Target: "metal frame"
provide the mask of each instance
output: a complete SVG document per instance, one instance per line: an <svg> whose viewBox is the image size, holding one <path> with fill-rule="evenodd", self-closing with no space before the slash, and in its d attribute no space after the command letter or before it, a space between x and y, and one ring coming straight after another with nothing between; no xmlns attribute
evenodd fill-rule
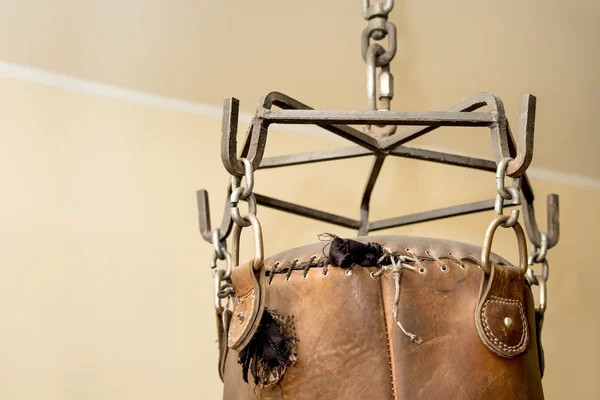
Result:
<svg viewBox="0 0 600 400"><path fill-rule="evenodd" d="M534 196L525 172L532 159L536 101L534 95L524 95L521 102L518 146L513 139L502 101L490 93L479 93L443 111L432 112L360 111L315 110L303 103L279 92L272 92L262 98L247 133L241 156L249 160L254 170L273 168L368 156L375 156L361 202L360 221L261 195L255 194L258 204L306 217L358 230L361 236L373 231L494 209L494 199L459 205L431 211L371 222L368 220L370 198L386 156L410 158L492 172L496 171L497 163L503 158L510 157L514 160L508 164L507 175L514 177L522 176L522 196L532 212ZM313 124L354 143L358 146L330 150L263 158L269 127L273 124ZM495 161L403 146L407 143L442 126L486 127L490 129ZM223 115L222 160L227 171L234 176L243 176L244 169L237 155L237 136L239 103L236 98L225 99ZM353 128L350 124L369 125L408 125L410 126L385 138L376 138ZM203 238L210 236L208 198L204 191L198 191ZM220 233L224 235L232 228L225 214ZM521 204L520 199L504 201L505 208ZM539 231L536 226L527 229L532 235ZM488 112L474 112L485 106ZM558 218L552 218L550 222L558 224ZM549 207L549 214L559 211ZM535 217L527 219L535 225ZM559 231L557 226L550 233Z"/></svg>

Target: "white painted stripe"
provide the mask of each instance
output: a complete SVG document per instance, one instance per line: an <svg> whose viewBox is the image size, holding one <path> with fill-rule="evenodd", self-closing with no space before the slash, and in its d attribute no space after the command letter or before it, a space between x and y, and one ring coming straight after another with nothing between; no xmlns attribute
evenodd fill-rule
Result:
<svg viewBox="0 0 600 400"><path fill-rule="evenodd" d="M124 101L133 104L221 119L223 111L221 107L164 96L77 78L67 75L18 64L0 61L0 78L10 79L39 84L79 93ZM529 176L533 179L561 184L581 187L594 190L600 190L600 179L585 176L538 168L531 168L528 172ZM336 136L329 134L322 130L303 125L281 125L277 128L284 132L292 133L334 140L343 140ZM239 121L244 124L248 124L254 115L247 112L240 112ZM426 147L433 150L449 152L443 149Z"/></svg>

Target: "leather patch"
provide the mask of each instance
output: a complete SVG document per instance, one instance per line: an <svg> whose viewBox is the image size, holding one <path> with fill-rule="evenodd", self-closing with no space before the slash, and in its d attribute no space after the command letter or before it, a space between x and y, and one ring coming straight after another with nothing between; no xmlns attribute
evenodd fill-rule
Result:
<svg viewBox="0 0 600 400"><path fill-rule="evenodd" d="M228 339L228 346L235 350L240 351L250 342L260 323L264 309L265 285L265 268L263 267L258 271L254 271L253 263L249 263L244 265L234 267L231 277L232 283L234 287L236 295L234 302L233 312L229 326Z"/></svg>
<svg viewBox="0 0 600 400"><path fill-rule="evenodd" d="M507 358L512 358L521 354L525 351L529 342L529 328L524 307L525 284L520 269L512 266L500 266L492 264L490 276L484 274L481 286L480 295L475 314L476 325L480 337L485 345L497 354Z"/></svg>
<svg viewBox="0 0 600 400"><path fill-rule="evenodd" d="M528 340L527 323L522 304L517 300L501 298L492 295L485 303L482 309L481 316L482 323L485 333L492 342L507 352L518 352L523 350ZM515 321L520 321L520 323L515 323ZM508 324L504 321L510 321Z"/></svg>

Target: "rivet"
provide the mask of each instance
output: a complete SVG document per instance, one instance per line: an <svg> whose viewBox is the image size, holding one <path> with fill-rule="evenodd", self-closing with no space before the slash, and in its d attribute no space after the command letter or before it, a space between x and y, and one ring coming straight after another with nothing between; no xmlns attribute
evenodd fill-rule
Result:
<svg viewBox="0 0 600 400"><path fill-rule="evenodd" d="M504 323L506 327L511 328L513 324L513 322L511 318L509 317L505 317L504 319Z"/></svg>
<svg viewBox="0 0 600 400"><path fill-rule="evenodd" d="M245 320L246 312L244 311L240 312L239 312L237 316L240 321L240 323L244 323L242 322Z"/></svg>

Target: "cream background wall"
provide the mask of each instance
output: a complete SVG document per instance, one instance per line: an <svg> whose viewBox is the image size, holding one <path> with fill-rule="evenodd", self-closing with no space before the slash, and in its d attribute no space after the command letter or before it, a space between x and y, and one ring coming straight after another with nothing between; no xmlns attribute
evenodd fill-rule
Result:
<svg viewBox="0 0 600 400"><path fill-rule="evenodd" d="M218 399L222 389L216 370L216 333L212 302L212 281L208 265L211 247L201 240L198 230L195 191L201 187L210 190L214 222L219 218L227 177L219 159L220 121L216 118L91 95L7 77L0 79L0 169L2 173L0 222L0 399L12 400ZM544 227L545 194L555 192L561 195L561 243L550 252L549 306L543 333L547 364L544 382L547 399L592 399L600 397L598 370L600 330L596 295L600 272L595 261L598 238L600 192L595 189L533 179L537 197L538 217ZM494 175L408 160L389 159L373 196L373 218L378 218L493 197ZM357 160L258 172L256 191L351 216L357 216L361 191L370 160ZM315 241L318 233L331 230L347 236L351 231L260 208L267 254ZM445 237L480 244L492 213L486 213L391 230L395 233ZM269 139L268 151L271 155L338 146L340 142L275 130ZM493 249L515 261L516 243L511 233L500 231ZM248 250L251 239L243 235L244 244Z"/></svg>

